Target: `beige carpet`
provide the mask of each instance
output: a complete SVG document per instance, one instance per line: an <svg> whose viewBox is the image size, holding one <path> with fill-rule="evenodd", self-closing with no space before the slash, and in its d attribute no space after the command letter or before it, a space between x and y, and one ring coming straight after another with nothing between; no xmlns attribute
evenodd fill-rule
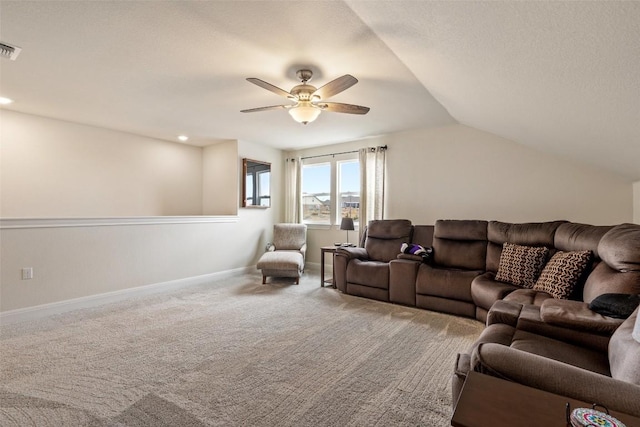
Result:
<svg viewBox="0 0 640 427"><path fill-rule="evenodd" d="M184 289L52 317L46 320L3 326L0 335L0 426L200 426L205 425L220 426L447 426L451 415L450 380L456 353L465 350L481 332L481 322L349 296L329 288L320 288L318 275L306 274L298 287L289 279L279 279L276 284L262 285L259 274L251 274Z"/></svg>

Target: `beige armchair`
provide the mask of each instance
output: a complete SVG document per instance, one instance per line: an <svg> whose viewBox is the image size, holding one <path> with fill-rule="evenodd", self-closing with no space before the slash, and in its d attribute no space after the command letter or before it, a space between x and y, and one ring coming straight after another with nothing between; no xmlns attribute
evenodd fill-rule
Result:
<svg viewBox="0 0 640 427"><path fill-rule="evenodd" d="M257 268L262 271L263 279L262 283L265 284L267 276L276 277L295 277L297 285L304 269L306 254L306 236L307 226L303 224L296 224L284 223L274 225L273 243L268 246L268 250L262 256L257 264Z"/></svg>

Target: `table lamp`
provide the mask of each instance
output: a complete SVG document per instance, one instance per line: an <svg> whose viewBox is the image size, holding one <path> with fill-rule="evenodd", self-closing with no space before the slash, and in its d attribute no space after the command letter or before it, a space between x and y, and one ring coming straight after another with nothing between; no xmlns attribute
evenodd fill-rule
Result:
<svg viewBox="0 0 640 427"><path fill-rule="evenodd" d="M354 222L352 218L348 217L343 217L340 226L340 230L346 230L347 232L347 244L349 244L348 231L352 231L355 230L354 226Z"/></svg>

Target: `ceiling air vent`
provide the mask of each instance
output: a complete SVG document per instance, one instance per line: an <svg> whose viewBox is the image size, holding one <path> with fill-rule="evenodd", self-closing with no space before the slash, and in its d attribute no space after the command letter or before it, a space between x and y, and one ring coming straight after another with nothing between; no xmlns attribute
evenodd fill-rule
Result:
<svg viewBox="0 0 640 427"><path fill-rule="evenodd" d="M22 49L16 46L13 46L0 42L0 57L10 59L15 61Z"/></svg>

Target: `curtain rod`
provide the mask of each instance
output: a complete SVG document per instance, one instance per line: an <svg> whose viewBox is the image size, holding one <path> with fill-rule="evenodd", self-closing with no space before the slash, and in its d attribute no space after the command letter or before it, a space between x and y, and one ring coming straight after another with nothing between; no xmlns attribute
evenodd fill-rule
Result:
<svg viewBox="0 0 640 427"><path fill-rule="evenodd" d="M354 150L350 151L346 151L342 152L334 153L319 155L303 157L301 157L301 160L311 159L316 158L346 154L358 153L360 151L358 150ZM387 145L383 145L385 146L381 146L375 147L376 148L380 148L384 150L387 150ZM374 147L369 148L374 149Z"/></svg>

